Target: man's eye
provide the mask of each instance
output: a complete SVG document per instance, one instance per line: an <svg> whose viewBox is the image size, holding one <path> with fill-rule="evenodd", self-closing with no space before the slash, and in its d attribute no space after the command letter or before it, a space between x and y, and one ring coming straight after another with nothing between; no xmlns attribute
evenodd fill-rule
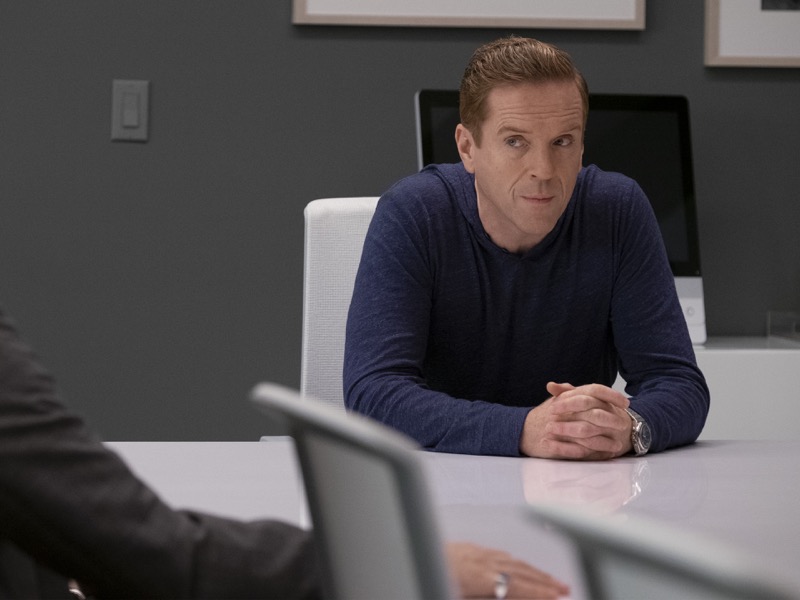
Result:
<svg viewBox="0 0 800 600"><path fill-rule="evenodd" d="M554 144L558 146L568 146L573 142L572 138L567 136L568 137L562 137L555 140Z"/></svg>
<svg viewBox="0 0 800 600"><path fill-rule="evenodd" d="M522 142L523 141L518 138L510 138L506 140L506 144L511 147L513 148L517 148L522 146Z"/></svg>

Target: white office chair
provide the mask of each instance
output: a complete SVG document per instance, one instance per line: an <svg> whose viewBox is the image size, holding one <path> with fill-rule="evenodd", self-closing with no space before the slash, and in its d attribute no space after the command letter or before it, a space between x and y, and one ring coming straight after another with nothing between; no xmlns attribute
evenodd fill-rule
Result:
<svg viewBox="0 0 800 600"><path fill-rule="evenodd" d="M753 558L702 537L687 534L648 519L627 516L624 521L589 515L574 508L544 504L533 504L528 511L534 519L562 532L574 543L582 566L588 597L594 600L629 598L646 598L650 600L698 599L709 600L779 600L800 598L800 591L781 581L780 577L756 566Z"/></svg>
<svg viewBox="0 0 800 600"><path fill-rule="evenodd" d="M251 394L251 402L278 426L287 430L294 439L301 467L316 540L320 546L324 591L328 598L346 600L389 598L409 600L450 598L450 584L430 494L420 458L414 451L416 447L409 439L394 431L358 415L345 413L312 399L302 403L296 391L274 384L265 383L257 386Z"/></svg>
<svg viewBox="0 0 800 600"><path fill-rule="evenodd" d="M378 197L334 198L314 200L304 210L305 230L301 380L300 387L301 395L315 397L343 411L342 370L346 320L365 235L377 203Z"/></svg>

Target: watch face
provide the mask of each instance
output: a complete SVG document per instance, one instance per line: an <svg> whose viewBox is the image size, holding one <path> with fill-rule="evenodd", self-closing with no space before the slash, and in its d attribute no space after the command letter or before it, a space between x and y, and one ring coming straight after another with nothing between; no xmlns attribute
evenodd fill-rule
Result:
<svg viewBox="0 0 800 600"><path fill-rule="evenodd" d="M649 426L640 415L632 410L628 409L628 413L634 421L634 426L632 434L634 449L635 454L640 455L648 452L652 441L652 435Z"/></svg>
<svg viewBox="0 0 800 600"><path fill-rule="evenodd" d="M650 429L647 423L642 420L638 421L637 433L639 449L637 449L641 454L648 451L651 445L652 437Z"/></svg>

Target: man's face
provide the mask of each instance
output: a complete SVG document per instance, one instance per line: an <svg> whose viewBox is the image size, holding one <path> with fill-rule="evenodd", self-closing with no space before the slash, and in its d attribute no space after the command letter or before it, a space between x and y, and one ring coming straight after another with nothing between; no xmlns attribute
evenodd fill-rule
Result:
<svg viewBox="0 0 800 600"><path fill-rule="evenodd" d="M481 144L477 146L471 132L459 124L456 130L456 140L460 155L467 170L474 173L479 215L484 228L495 244L511 252L522 253L539 243L554 227L570 200L582 162L584 123L583 105L577 85L571 81L515 84L494 88L487 97L487 116L481 127Z"/></svg>

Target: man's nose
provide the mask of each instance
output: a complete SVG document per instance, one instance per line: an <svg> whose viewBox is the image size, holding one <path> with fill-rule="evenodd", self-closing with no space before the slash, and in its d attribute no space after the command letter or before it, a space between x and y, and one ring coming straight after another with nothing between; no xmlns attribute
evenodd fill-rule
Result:
<svg viewBox="0 0 800 600"><path fill-rule="evenodd" d="M527 161L527 170L532 178L543 179L551 179L554 175L554 162L551 149L548 147L534 147L528 152Z"/></svg>

